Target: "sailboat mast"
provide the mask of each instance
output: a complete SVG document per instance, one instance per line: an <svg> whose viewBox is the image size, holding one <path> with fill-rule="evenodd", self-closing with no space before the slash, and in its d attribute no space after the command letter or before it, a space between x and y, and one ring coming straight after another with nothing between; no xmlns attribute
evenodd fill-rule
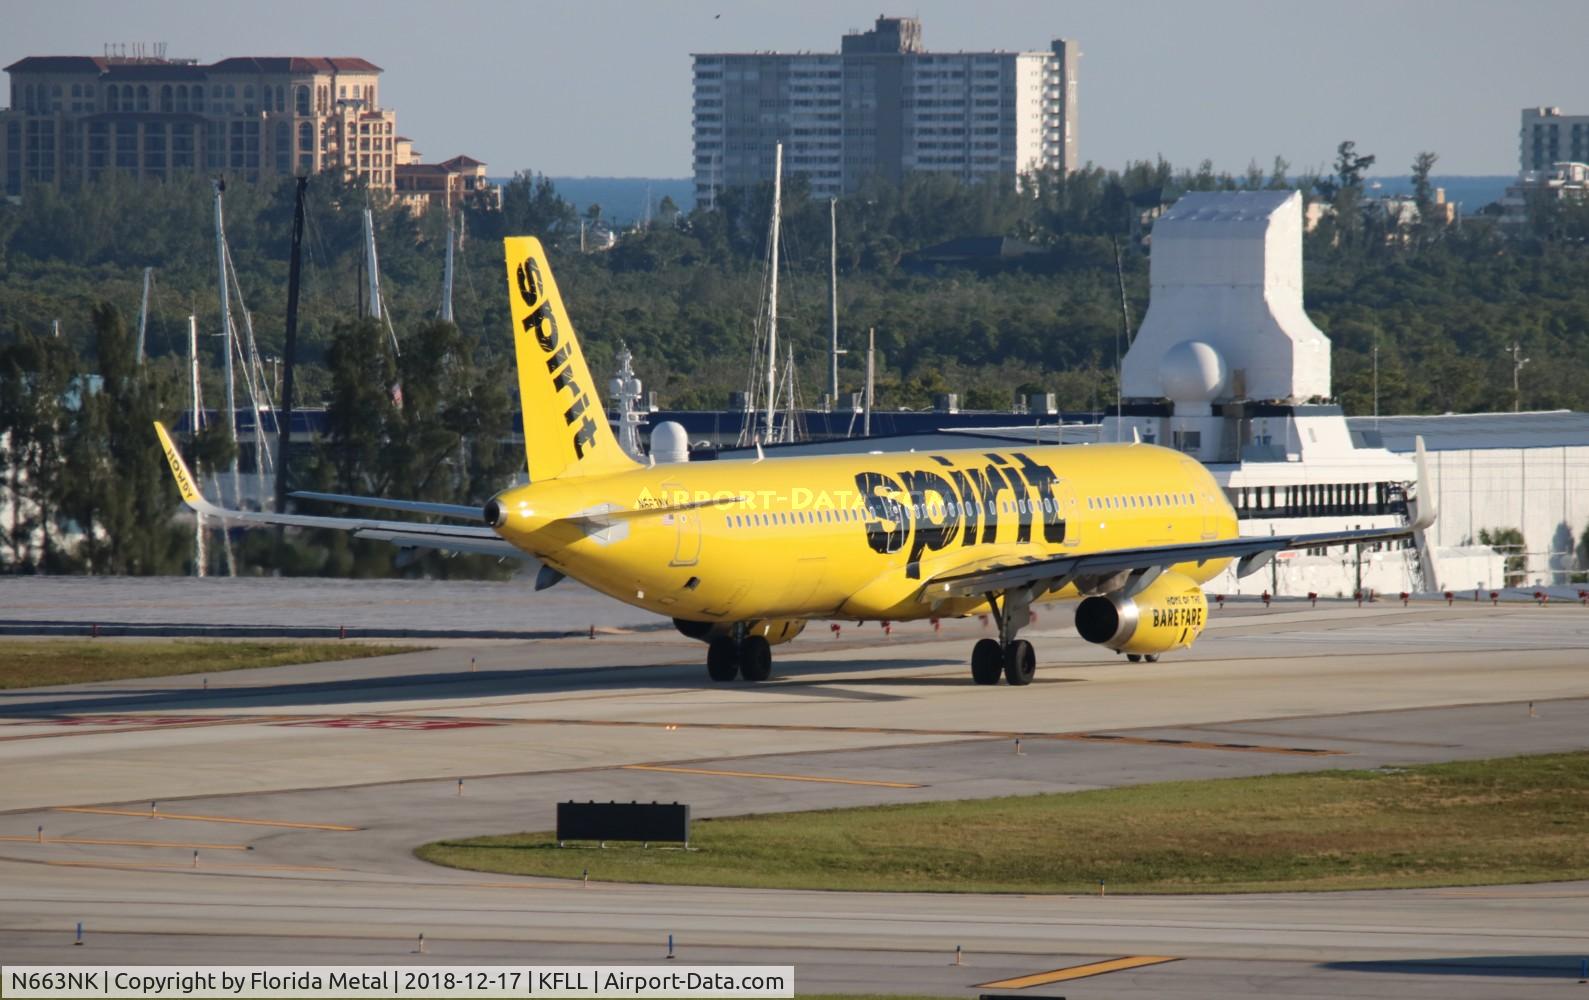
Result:
<svg viewBox="0 0 1589 1000"><path fill-rule="evenodd" d="M201 410L200 395L200 375L198 353L198 338L196 316L190 315L188 319L190 362L190 390L191 400L190 427L191 437L196 439L200 429ZM207 557L205 540L206 530L204 514L195 512L195 552L194 575L201 578L206 576ZM195 489L199 488L198 484L201 473L196 473ZM194 468L199 469L198 463L195 458Z"/></svg>
<svg viewBox="0 0 1589 1000"><path fill-rule="evenodd" d="M232 332L229 301L230 297L223 214L224 181L218 179L211 183L214 191L214 224L217 256L221 335L224 347L225 422L232 455L229 469L232 488L232 503L241 505L241 500L237 437Z"/></svg>
<svg viewBox="0 0 1589 1000"><path fill-rule="evenodd" d="M367 315L378 320L383 316L379 280L378 258L375 243L372 213L367 206L363 212L368 310Z"/></svg>
<svg viewBox="0 0 1589 1000"><path fill-rule="evenodd" d="M143 283L136 348L136 360L138 365L142 365L145 358L146 335L153 267L144 267Z"/></svg>
<svg viewBox="0 0 1589 1000"><path fill-rule="evenodd" d="M772 214L770 244L769 297L769 321L766 417L766 438L770 443L773 439L776 404L777 331L777 310L780 231L782 142L775 144L774 196Z"/></svg>
<svg viewBox="0 0 1589 1000"><path fill-rule="evenodd" d="M454 239L453 218L449 213L447 229L447 244L445 256L444 275L444 285L441 305L440 320L450 323L454 321L453 308L454 260Z"/></svg>
<svg viewBox="0 0 1589 1000"><path fill-rule="evenodd" d="M836 198L830 198L830 334L831 332L829 394L831 407L838 407L839 391L838 368L839 363L837 290L836 279L837 246L836 241Z"/></svg>

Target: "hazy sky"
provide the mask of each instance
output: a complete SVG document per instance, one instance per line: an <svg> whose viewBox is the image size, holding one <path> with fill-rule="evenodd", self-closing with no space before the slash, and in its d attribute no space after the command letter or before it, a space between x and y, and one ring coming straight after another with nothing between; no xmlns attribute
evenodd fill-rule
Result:
<svg viewBox="0 0 1589 1000"><path fill-rule="evenodd" d="M27 55L102 54L105 42L165 41L169 55L211 61L233 55L357 55L383 66L382 101L397 109L400 130L432 161L463 152L487 161L494 175L527 168L555 175L685 176L690 172L691 52L836 49L843 31L867 27L879 12L920 15L929 50L1042 49L1054 36L1075 39L1081 46L1079 137L1082 158L1108 166L1161 154L1180 167L1209 157L1220 170L1241 171L1253 159L1266 168L1277 153L1300 169L1328 164L1341 138L1379 157L1374 173L1403 174L1418 150L1435 150L1442 174L1508 174L1518 170L1519 110L1542 103L1589 114L1589 1L1553 0L1411 2L1407 0L1201 0L1195 3L914 0L905 8L815 0L679 2L298 2L0 0L0 66Z"/></svg>

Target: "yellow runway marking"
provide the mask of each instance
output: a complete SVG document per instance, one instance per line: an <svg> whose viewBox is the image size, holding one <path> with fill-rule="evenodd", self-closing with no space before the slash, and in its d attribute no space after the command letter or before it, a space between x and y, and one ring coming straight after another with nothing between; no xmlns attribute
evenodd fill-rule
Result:
<svg viewBox="0 0 1589 1000"><path fill-rule="evenodd" d="M358 831L363 828L354 826L229 817L204 815L168 813L98 807L58 807L55 811L71 813L102 814L156 819L224 823L284 828L320 830L342 832Z"/></svg>
<svg viewBox="0 0 1589 1000"><path fill-rule="evenodd" d="M635 764L622 766L623 769L715 776L793 781L906 789L926 787L920 784L861 779L724 770L672 766Z"/></svg>
<svg viewBox="0 0 1589 1000"><path fill-rule="evenodd" d="M9 836L0 836L0 842L15 842L19 843L142 847L245 851L249 850L248 845L196 843L124 839L109 839L62 837L47 837L42 840L35 836Z"/></svg>
<svg viewBox="0 0 1589 1000"><path fill-rule="evenodd" d="M1116 959L1086 964L1025 976L979 984L977 988L1008 989L1023 989L1035 986L1090 977L1118 971L1177 961L1176 957L1154 956L1129 956Z"/></svg>
<svg viewBox="0 0 1589 1000"><path fill-rule="evenodd" d="M126 869L141 870L181 870L196 871L237 870L318 872L333 872L342 870L334 867L255 864L226 864L208 863L195 867L190 864L174 862L167 863L155 862L124 862L109 860L51 860L44 863L55 866Z"/></svg>

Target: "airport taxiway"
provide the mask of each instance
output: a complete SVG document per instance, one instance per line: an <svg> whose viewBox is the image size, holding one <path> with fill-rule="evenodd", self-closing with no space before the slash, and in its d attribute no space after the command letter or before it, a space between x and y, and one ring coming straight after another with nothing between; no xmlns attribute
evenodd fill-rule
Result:
<svg viewBox="0 0 1589 1000"><path fill-rule="evenodd" d="M696 816L1081 789L1169 779L1376 766L1583 748L1589 743L1589 608L1458 605L1242 604L1216 611L1198 647L1155 664L1127 664L1076 639L1064 608L1048 607L1025 633L1040 649L1038 682L1023 690L971 686L964 661L979 621L862 628L846 622L837 638L820 622L778 653L773 683L709 685L698 644L654 629L524 642L458 643L388 658L221 674L198 676L0 693L0 952L5 961L408 961L414 935L425 933L430 961L557 960L652 961L671 932L687 961L793 962L799 989L965 994L986 983L1131 955L1178 959L1055 984L1074 997L1174 992L1178 995L1485 996L1558 988L1589 949L1589 883L1352 893L1169 897L1005 896L784 892L570 883L454 872L414 860L412 847L440 837L549 828L555 801L571 797L687 801ZM562 587L534 599L553 623L603 622L594 596ZM69 929L80 919L90 930L92 955L71 948ZM970 965L947 966L957 944Z"/></svg>

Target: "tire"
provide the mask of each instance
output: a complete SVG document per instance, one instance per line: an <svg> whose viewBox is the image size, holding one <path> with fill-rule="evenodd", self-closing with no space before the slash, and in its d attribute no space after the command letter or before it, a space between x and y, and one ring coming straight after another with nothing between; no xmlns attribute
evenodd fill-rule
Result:
<svg viewBox="0 0 1589 1000"><path fill-rule="evenodd" d="M754 635L746 638L741 644L739 650L739 666L741 679L750 682L760 682L769 679L772 673L772 656L770 644L764 637Z"/></svg>
<svg viewBox="0 0 1589 1000"><path fill-rule="evenodd" d="M1003 671L1004 661L1003 651L998 642L990 638L983 638L976 643L973 649L971 660L971 671L974 682L979 685L996 685Z"/></svg>
<svg viewBox="0 0 1589 1000"><path fill-rule="evenodd" d="M1004 671L1007 683L1013 686L1024 686L1031 683L1035 674L1035 652L1031 644L1024 640L1014 640L1004 651Z"/></svg>
<svg viewBox="0 0 1589 1000"><path fill-rule="evenodd" d="M1144 654L1144 660L1149 663L1158 663L1160 658L1159 654Z"/></svg>
<svg viewBox="0 0 1589 1000"><path fill-rule="evenodd" d="M726 682L734 680L740 671L740 647L730 636L719 636L709 642L707 658L707 668L709 676L714 682Z"/></svg>
<svg viewBox="0 0 1589 1000"><path fill-rule="evenodd" d="M1129 653L1125 655L1128 661L1134 663L1141 662L1143 658L1141 654Z"/></svg>

